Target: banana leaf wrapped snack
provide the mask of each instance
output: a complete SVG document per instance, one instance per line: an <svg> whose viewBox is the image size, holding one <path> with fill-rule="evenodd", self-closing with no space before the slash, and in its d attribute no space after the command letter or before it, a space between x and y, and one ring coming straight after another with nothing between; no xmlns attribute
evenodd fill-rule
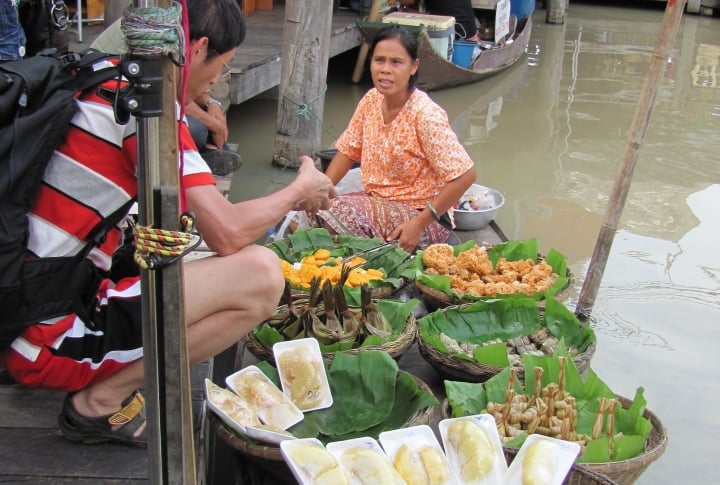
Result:
<svg viewBox="0 0 720 485"><path fill-rule="evenodd" d="M334 352L345 351L353 353L371 349L388 351L394 358L399 358L415 341L417 324L412 310L420 303L416 298L406 301L375 298L369 284L359 287L358 302L352 301L353 297L342 283L347 272L347 267L337 285L327 280L321 285L319 278L313 278L308 298L299 298L292 295L290 285L286 284L284 304L279 307L274 315L251 331L245 338L246 346L257 358L273 362L272 347L275 343L312 337L318 340L324 358L332 358Z"/></svg>

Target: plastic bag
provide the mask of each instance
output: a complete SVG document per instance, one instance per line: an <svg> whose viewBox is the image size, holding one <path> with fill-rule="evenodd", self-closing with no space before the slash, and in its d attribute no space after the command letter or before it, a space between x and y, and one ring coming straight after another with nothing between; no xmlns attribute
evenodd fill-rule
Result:
<svg viewBox="0 0 720 485"><path fill-rule="evenodd" d="M269 230L267 234L267 243L287 238L290 233L298 229L302 229L306 230L313 227L306 212L302 211L289 211L286 215L277 225Z"/></svg>

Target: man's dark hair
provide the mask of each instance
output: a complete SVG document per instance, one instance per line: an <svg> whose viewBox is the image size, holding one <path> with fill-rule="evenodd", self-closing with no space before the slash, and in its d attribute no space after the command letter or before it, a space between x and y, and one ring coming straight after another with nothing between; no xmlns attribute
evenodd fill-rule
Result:
<svg viewBox="0 0 720 485"><path fill-rule="evenodd" d="M244 40L246 33L245 19L239 6L237 0L187 0L187 14L190 21L190 40L196 40L207 36L209 40L208 49L208 56L213 58L213 54L223 54L239 46Z"/></svg>

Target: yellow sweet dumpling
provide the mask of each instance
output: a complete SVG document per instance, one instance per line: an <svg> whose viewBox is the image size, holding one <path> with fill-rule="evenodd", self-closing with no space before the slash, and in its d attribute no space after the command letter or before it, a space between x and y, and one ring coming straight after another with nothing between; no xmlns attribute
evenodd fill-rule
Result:
<svg viewBox="0 0 720 485"><path fill-rule="evenodd" d="M450 477L450 474L442 454L437 448L429 445L422 445L416 450L407 444L403 444L398 449L394 461L394 465L396 469L408 484L419 485L438 485L445 484Z"/></svg>
<svg viewBox="0 0 720 485"><path fill-rule="evenodd" d="M443 484L449 479L449 471L442 453L435 447L426 445L425 445L419 448L420 458L431 485L438 485Z"/></svg>
<svg viewBox="0 0 720 485"><path fill-rule="evenodd" d="M491 472L494 462L495 451L489 438L483 429L474 422L467 420L456 420L448 427L447 437L457 454L460 464L462 477L464 481L472 483L484 479Z"/></svg>
<svg viewBox="0 0 720 485"><path fill-rule="evenodd" d="M538 440L529 446L524 455L523 461L522 482L523 485L545 485L550 484L553 478L556 467L554 449L556 445L546 440Z"/></svg>
<svg viewBox="0 0 720 485"><path fill-rule="evenodd" d="M346 470L363 485L402 485L404 482L397 472L383 456L378 451L368 448L355 447L345 450L341 456L341 461Z"/></svg>
<svg viewBox="0 0 720 485"><path fill-rule="evenodd" d="M306 444L291 447L287 452L289 456L297 465L315 484L342 485L349 485L350 481L338 464L337 460L323 447L312 444Z"/></svg>
<svg viewBox="0 0 720 485"><path fill-rule="evenodd" d="M407 444L402 444L397 451L394 460L394 466L401 476L408 484L419 485L430 485L429 478L419 458Z"/></svg>
<svg viewBox="0 0 720 485"><path fill-rule="evenodd" d="M339 280L342 267L342 258L331 258L330 250L322 248L317 250L312 254L305 257L298 264L294 265L285 260L280 260L281 268L284 276L293 286L309 289L311 280L316 277L323 281L327 279L334 283ZM347 286L358 287L372 280L385 278L384 272L371 268L366 270L361 267L367 260L355 255L347 264L351 267L359 266L352 270L346 282Z"/></svg>

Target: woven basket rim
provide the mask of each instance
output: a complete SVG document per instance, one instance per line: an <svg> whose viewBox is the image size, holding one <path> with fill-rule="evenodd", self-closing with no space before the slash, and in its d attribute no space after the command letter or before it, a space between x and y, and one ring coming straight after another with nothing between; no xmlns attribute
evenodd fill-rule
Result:
<svg viewBox="0 0 720 485"><path fill-rule="evenodd" d="M482 382L501 372L505 368L477 362L473 362L460 359L444 353L435 347L426 343L418 328L417 337L418 349L423 357L442 374L442 373L474 382ZM571 358L578 372L582 373L589 367L591 359L596 350L597 342L595 339L588 347L585 351ZM524 370L519 366L518 379L524 379Z"/></svg>
<svg viewBox="0 0 720 485"><path fill-rule="evenodd" d="M626 475L637 478L649 464L658 459L664 452L668 442L667 432L657 415L645 407L643 416L650 421L653 427L646 440L645 450L641 455L625 460L601 463L587 463L577 464L609 478L619 483L632 483L635 479L627 480ZM442 419L451 417L450 402L446 397L441 404L440 411ZM631 405L632 400L623 396L615 395L625 409Z"/></svg>
<svg viewBox="0 0 720 485"><path fill-rule="evenodd" d="M357 347L342 351L353 354L367 350L382 350L388 352L392 357L396 359L403 355L413 344L417 335L417 320L412 313L407 316L405 327L397 339L378 345L372 345L361 347ZM261 344L255 337L251 331L242 338L246 347L256 358L267 361L274 365L274 356L271 347ZM322 355L324 359L332 359L334 352L323 352Z"/></svg>
<svg viewBox="0 0 720 485"><path fill-rule="evenodd" d="M214 430L226 444L244 454L262 458L269 460L284 461L278 445L265 444L258 442L251 441L243 437L234 431L223 422L213 411L208 412L210 422ZM409 427L419 425L429 425L432 421L435 415L437 404L420 410L415 413L404 427ZM429 385L413 374L403 370L398 370L398 376L402 374L408 374L422 390L434 395Z"/></svg>

